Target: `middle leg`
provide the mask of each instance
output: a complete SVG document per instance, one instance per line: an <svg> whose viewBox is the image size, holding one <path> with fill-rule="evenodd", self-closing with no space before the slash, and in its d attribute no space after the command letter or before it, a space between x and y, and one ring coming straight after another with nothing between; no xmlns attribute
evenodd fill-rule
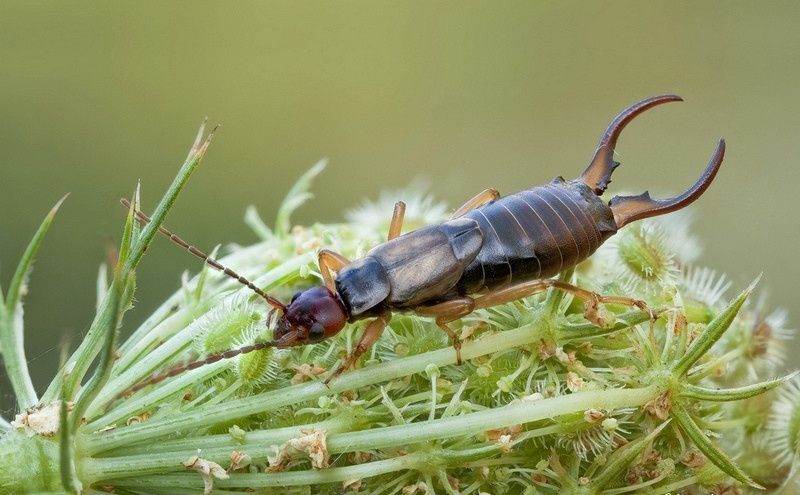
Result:
<svg viewBox="0 0 800 495"><path fill-rule="evenodd" d="M423 306L419 307L414 310L418 315L425 316L433 316L438 326L451 338L452 344L456 352L457 364L461 365L463 361L461 357L461 342L458 334L449 327L448 323L458 319L472 312L475 308L475 300L469 297L465 297L456 299L429 306Z"/></svg>

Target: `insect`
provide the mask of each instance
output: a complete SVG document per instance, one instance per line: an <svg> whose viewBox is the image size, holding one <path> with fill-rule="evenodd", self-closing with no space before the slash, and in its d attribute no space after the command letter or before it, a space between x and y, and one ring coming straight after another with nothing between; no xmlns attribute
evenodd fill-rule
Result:
<svg viewBox="0 0 800 495"><path fill-rule="evenodd" d="M485 189L456 210L448 221L401 235L405 206L401 201L395 205L386 242L375 247L362 258L352 261L324 248L317 259L324 284L300 291L286 305L163 227L160 231L192 254L251 289L273 307L267 324L278 311L272 341L261 342L217 354L176 368L136 386L133 390L212 362L269 347L283 348L316 343L336 335L349 322L371 318L357 344L338 369L326 378L326 384L348 368L375 343L395 312L407 311L435 319L437 325L451 338L459 365L461 342L448 324L474 311L513 301L554 287L572 294L591 304L624 304L647 310L645 302L621 296L605 296L550 278L588 258L603 242L628 223L681 209L698 199L712 182L721 165L726 148L722 139L700 178L683 194L664 200L652 199L647 192L634 196L615 196L606 204L601 198L618 163L612 157L621 131L637 115L659 104L683 100L674 94L649 97L623 110L607 127L587 168L577 179L569 181L557 176L552 182L503 197L494 189ZM150 218L137 211L139 222L147 223Z"/></svg>

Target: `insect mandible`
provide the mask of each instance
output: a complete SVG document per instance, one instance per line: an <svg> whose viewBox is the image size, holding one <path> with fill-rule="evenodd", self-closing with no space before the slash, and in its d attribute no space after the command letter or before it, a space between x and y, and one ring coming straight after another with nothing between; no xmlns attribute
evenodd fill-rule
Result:
<svg viewBox="0 0 800 495"><path fill-rule="evenodd" d="M251 289L272 306L271 316L278 312L272 341L256 343L220 353L170 370L134 387L132 391L202 365L269 347L283 348L316 343L338 334L348 322L371 318L356 346L336 371L327 377L326 384L355 363L377 340L395 312L408 311L431 318L451 338L459 365L461 361L459 336L447 324L476 310L506 303L556 287L593 304L608 303L631 305L648 311L644 302L632 298L601 295L552 278L590 256L606 240L629 222L678 210L697 200L712 182L722 162L726 145L722 139L699 179L683 194L664 200L652 199L647 192L634 196L615 196L606 204L601 198L618 163L612 159L620 132L635 116L659 104L683 100L674 94L649 97L623 110L607 127L587 168L577 179L569 181L557 176L552 182L503 197L494 189L485 189L456 210L448 221L401 234L405 207L401 201L395 205L386 242L373 248L363 258L352 261L324 248L317 259L324 284L298 292L287 305L270 296L242 276L214 260L165 228L159 231L192 254ZM147 223L150 218L138 211L139 222Z"/></svg>

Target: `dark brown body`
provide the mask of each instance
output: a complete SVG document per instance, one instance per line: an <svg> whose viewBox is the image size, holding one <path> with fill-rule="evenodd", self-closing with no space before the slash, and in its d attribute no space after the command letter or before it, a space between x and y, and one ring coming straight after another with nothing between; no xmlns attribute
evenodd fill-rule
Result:
<svg viewBox="0 0 800 495"><path fill-rule="evenodd" d="M540 186L498 199L442 224L413 231L374 248L365 257L350 264L340 272L336 283L337 291L353 320L390 311L409 310L463 296L476 294L524 281L551 277L587 258L609 237L617 231L612 211L585 183L558 178L548 185Z"/></svg>
<svg viewBox="0 0 800 495"><path fill-rule="evenodd" d="M339 368L326 379L326 383L349 367L374 344L396 311L409 311L434 318L438 326L452 339L457 363L461 363L459 335L447 324L478 309L496 306L554 288L571 293L587 302L587 319L595 318L592 308L601 303L625 304L649 311L645 302L626 297L600 295L551 277L574 266L594 253L603 242L630 222L679 210L698 199L712 182L722 162L726 146L722 139L700 178L681 195L662 200L652 199L647 192L634 196L616 196L606 203L601 199L618 163L613 160L614 147L623 128L637 115L654 106L682 99L674 95L661 95L645 99L620 112L607 127L586 170L576 179L568 182L559 177L550 183L501 198L495 189L488 188L460 207L449 221L401 235L405 205L401 201L395 205L387 242L375 247L359 260L351 261L329 250L319 252L319 267L324 283L297 293L287 306L265 292L162 227L158 229L186 250L253 290L278 312L273 341L260 342L195 361L154 378L134 389L204 364L269 347L281 348L314 343L336 335L349 322L372 316L358 343ZM143 223L150 221L145 215L137 213Z"/></svg>
<svg viewBox="0 0 800 495"><path fill-rule="evenodd" d="M454 288L459 295L467 295L494 289L514 283L534 279L550 278L586 259L608 238L617 231L611 209L584 184L576 181L566 182L560 178L547 185L537 187L504 197L466 214L465 218L475 219L484 237L483 246Z"/></svg>

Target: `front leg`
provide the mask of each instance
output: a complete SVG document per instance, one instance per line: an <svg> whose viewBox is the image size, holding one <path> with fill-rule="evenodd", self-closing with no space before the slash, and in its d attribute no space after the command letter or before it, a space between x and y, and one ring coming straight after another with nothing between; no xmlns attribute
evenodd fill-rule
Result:
<svg viewBox="0 0 800 495"><path fill-rule="evenodd" d="M344 361L324 382L326 385L332 380L351 367L361 355L365 352L376 342L391 319L391 315L387 314L378 317L369 324L364 331L357 345Z"/></svg>
<svg viewBox="0 0 800 495"><path fill-rule="evenodd" d="M350 263L348 259L341 255L332 251L324 249L319 252L318 259L318 265L324 282L327 288L335 293L335 282L331 272L333 271L337 272Z"/></svg>

